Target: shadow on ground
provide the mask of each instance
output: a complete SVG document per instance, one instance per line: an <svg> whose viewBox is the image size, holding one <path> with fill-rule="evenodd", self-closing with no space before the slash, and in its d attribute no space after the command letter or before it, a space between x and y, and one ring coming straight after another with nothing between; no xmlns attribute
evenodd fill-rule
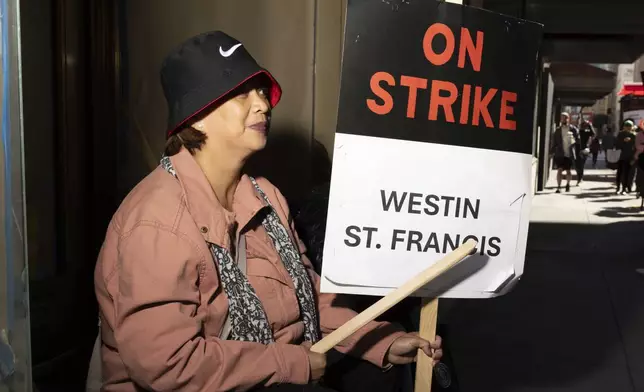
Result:
<svg viewBox="0 0 644 392"><path fill-rule="evenodd" d="M615 187L613 186L606 186L604 187L594 187L586 189L589 191L609 190L615 190Z"/></svg>
<svg viewBox="0 0 644 392"><path fill-rule="evenodd" d="M594 203L598 203L615 202L622 202L626 200L622 197L613 197L615 198L608 199L594 200L590 200L590 202Z"/></svg>
<svg viewBox="0 0 644 392"><path fill-rule="evenodd" d="M584 181L592 182L609 183L615 183L615 172L611 172L610 174L602 174L588 173L584 174Z"/></svg>
<svg viewBox="0 0 644 392"><path fill-rule="evenodd" d="M644 217L644 214L639 206L634 207L608 207L603 209L596 214L598 216L614 218L620 218L629 217L640 216ZM643 223L639 223L642 225Z"/></svg>
<svg viewBox="0 0 644 392"><path fill-rule="evenodd" d="M618 222L605 225L535 223L531 225L524 277L513 292L503 297L490 300L458 300L449 315L450 339L456 369L462 392L522 392L551 391L584 392L616 391L625 392L644 391L644 296L644 277L634 271L644 266L644 240L644 222Z"/></svg>

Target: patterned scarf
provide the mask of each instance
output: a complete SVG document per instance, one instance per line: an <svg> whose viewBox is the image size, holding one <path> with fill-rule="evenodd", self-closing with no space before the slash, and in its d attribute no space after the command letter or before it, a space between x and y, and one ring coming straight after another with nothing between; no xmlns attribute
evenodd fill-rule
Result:
<svg viewBox="0 0 644 392"><path fill-rule="evenodd" d="M229 302L229 311L232 329L228 339L233 340L255 342L266 344L274 342L272 331L262 304L253 288L232 257L230 251L213 243L207 243L217 265L223 290L226 294ZM296 295L305 329L304 334L305 340L314 343L320 339L319 323L313 286L302 261L299 250L293 242L266 195L252 176L251 181L257 191L267 203L269 210L262 223L294 284ZM177 179L177 173L168 157L162 157L161 166Z"/></svg>

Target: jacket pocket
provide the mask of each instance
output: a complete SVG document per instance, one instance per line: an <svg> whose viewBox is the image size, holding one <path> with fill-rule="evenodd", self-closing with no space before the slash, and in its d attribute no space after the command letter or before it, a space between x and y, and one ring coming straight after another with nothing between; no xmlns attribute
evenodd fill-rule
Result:
<svg viewBox="0 0 644 392"><path fill-rule="evenodd" d="M277 269L275 265L268 260L263 258L257 257L249 257L247 263L247 275L254 277L260 277L273 280L287 286L291 286L290 282L286 278L282 272Z"/></svg>
<svg viewBox="0 0 644 392"><path fill-rule="evenodd" d="M278 331L285 326L297 321L299 317L299 307L296 296L295 291L291 286L290 278L287 279L282 272L277 269L275 265L268 260L254 257L248 260L247 276L249 281L253 287L264 307L271 325L274 331Z"/></svg>
<svg viewBox="0 0 644 392"><path fill-rule="evenodd" d="M254 288L260 298L270 298L272 299L283 293L283 289L289 288L289 284L284 275L269 260L254 257L247 260L247 277L249 281Z"/></svg>

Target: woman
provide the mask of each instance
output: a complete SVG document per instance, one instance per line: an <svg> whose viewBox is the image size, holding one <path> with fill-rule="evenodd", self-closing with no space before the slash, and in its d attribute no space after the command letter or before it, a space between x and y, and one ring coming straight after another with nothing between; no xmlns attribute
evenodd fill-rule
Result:
<svg viewBox="0 0 644 392"><path fill-rule="evenodd" d="M270 73L259 66L240 42L221 32L209 32L190 39L168 55L162 67L161 78L170 113L165 154L160 165L126 197L110 223L95 272L95 286L100 308L104 391L222 391L239 390L330 391L316 382L325 375L327 356L310 351L309 346L356 315L354 311L340 306L334 295L319 293L319 277L304 254L305 250L294 229L285 198L269 181L241 174L248 157L265 147L270 123L270 112L280 99L281 89ZM372 322L339 345L336 350L365 360L383 369L412 362L419 349L437 360L442 356L439 337L432 343L387 322Z"/></svg>

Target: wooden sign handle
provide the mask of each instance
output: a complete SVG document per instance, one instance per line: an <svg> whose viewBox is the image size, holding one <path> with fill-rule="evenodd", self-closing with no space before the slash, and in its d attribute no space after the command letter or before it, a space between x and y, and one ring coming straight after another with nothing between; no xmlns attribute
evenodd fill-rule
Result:
<svg viewBox="0 0 644 392"><path fill-rule="evenodd" d="M419 336L426 340L432 341L436 338L436 334L438 313L438 298L423 298L420 316L420 321ZM433 365L433 359L429 357L421 350L419 350L417 360L415 384L414 392L430 392L432 387Z"/></svg>
<svg viewBox="0 0 644 392"><path fill-rule="evenodd" d="M443 273L450 269L472 253L478 244L476 240L470 239L459 247L445 256L440 260L411 279L397 289L391 292L371 306L350 320L330 334L312 346L311 351L319 353L325 353L343 341L359 329L385 312L405 298L411 295Z"/></svg>

